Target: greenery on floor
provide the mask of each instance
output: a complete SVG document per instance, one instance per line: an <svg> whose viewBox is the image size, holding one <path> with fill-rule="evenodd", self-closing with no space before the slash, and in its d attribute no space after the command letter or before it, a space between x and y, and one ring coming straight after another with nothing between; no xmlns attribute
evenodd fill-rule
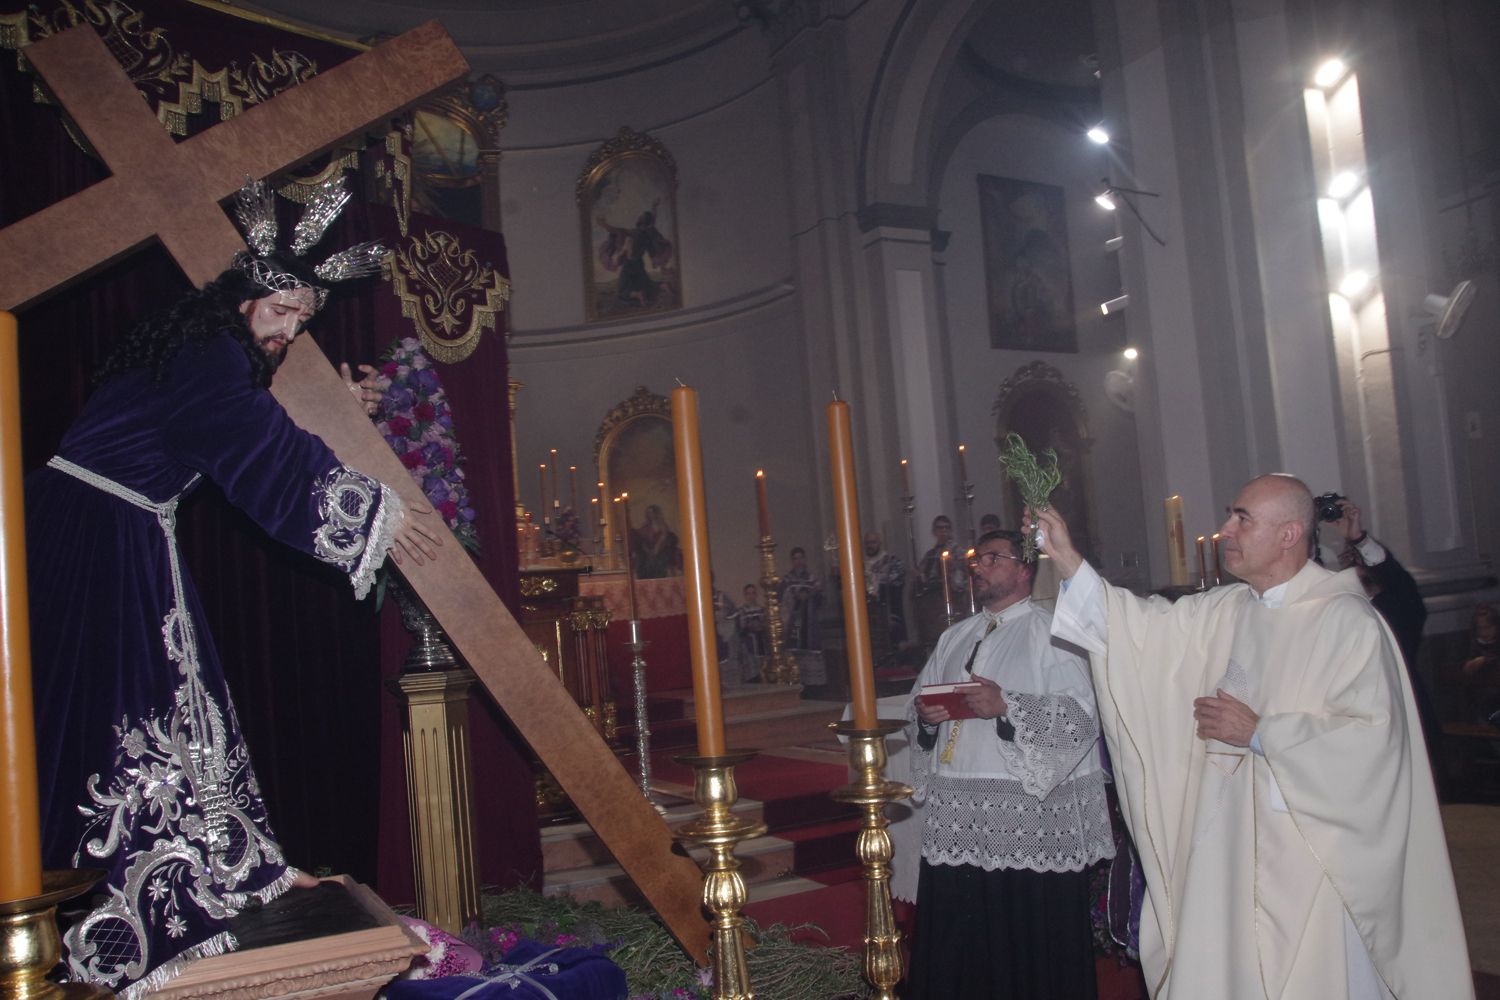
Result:
<svg viewBox="0 0 1500 1000"><path fill-rule="evenodd" d="M625 971L633 1000L668 1000L713 997L708 971L699 969L656 918L644 911L575 900L567 896L544 896L529 890L515 890L482 897L482 927L474 944L483 952L516 936L550 943L606 947L611 958ZM762 1000L833 1000L868 997L868 989L860 976L860 956L842 948L828 948L792 941L793 933L818 928L811 924L790 927L779 923L763 929L747 918L746 925L756 944L747 953L750 980L756 996Z"/></svg>

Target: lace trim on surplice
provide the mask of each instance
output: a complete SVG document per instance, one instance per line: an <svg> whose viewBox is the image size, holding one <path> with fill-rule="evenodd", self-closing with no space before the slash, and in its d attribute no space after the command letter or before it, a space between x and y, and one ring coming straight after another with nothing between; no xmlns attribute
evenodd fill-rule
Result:
<svg viewBox="0 0 1500 1000"><path fill-rule="evenodd" d="M1041 873L1078 871L1115 853L1105 794L1105 774L1097 771L1062 782L1043 800L1026 792L1019 781L1008 779L961 779L931 775L921 811L924 823L922 855L930 864L969 865L988 871L999 869L1025 869Z"/></svg>

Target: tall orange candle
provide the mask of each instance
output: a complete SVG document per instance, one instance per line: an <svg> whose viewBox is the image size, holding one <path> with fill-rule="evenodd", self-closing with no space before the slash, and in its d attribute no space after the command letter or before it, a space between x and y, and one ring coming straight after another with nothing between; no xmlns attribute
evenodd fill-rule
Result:
<svg viewBox="0 0 1500 1000"><path fill-rule="evenodd" d="M17 325L13 315L0 311L0 532L0 666L0 803L4 803L0 827L0 903L41 894L40 827L30 654L24 530Z"/></svg>
<svg viewBox="0 0 1500 1000"><path fill-rule="evenodd" d="M960 444L957 448L961 483L968 483L968 478L966 463L966 445Z"/></svg>
<svg viewBox="0 0 1500 1000"><path fill-rule="evenodd" d="M771 536L766 477L763 470L757 470L755 475L759 531L762 538Z"/></svg>
<svg viewBox="0 0 1500 1000"><path fill-rule="evenodd" d="M711 591L711 565L701 453L697 392L689 387L681 385L673 390L671 400L674 448L683 544L684 586L697 725L698 749L700 756L721 756L725 751L723 713L719 683L716 637Z"/></svg>
<svg viewBox="0 0 1500 1000"><path fill-rule="evenodd" d="M1198 567L1200 584L1205 587L1207 586L1207 569L1205 548L1206 542L1206 536L1197 536L1196 541Z"/></svg>
<svg viewBox="0 0 1500 1000"><path fill-rule="evenodd" d="M859 519L850 413L847 403L835 399L827 408L830 463L840 560L840 576L846 634L846 646L854 724L861 729L873 729L877 722L873 661L865 591L862 537Z"/></svg>
<svg viewBox="0 0 1500 1000"><path fill-rule="evenodd" d="M1214 573L1213 578L1215 587L1222 582L1223 574L1220 545L1221 541L1220 534L1216 532L1210 536Z"/></svg>
<svg viewBox="0 0 1500 1000"><path fill-rule="evenodd" d="M1169 579L1173 586L1186 586L1189 581L1182 497L1175 495L1166 499L1164 503L1168 550Z"/></svg>
<svg viewBox="0 0 1500 1000"><path fill-rule="evenodd" d="M902 458L899 463L901 477L903 496L911 496L912 492L909 477L908 459Z"/></svg>
<svg viewBox="0 0 1500 1000"><path fill-rule="evenodd" d="M576 514L578 510L577 471L576 466L569 465L570 501L571 507Z"/></svg>
<svg viewBox="0 0 1500 1000"><path fill-rule="evenodd" d="M621 494L615 501L621 505L622 520L621 525L622 549L626 572L630 620L635 622L639 618L637 605L636 584L633 567L633 554L631 550L631 528L628 503L628 492Z"/></svg>

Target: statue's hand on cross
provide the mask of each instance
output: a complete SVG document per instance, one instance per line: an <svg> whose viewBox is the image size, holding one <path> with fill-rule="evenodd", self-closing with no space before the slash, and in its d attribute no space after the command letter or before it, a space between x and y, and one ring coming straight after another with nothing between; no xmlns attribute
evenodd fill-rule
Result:
<svg viewBox="0 0 1500 1000"><path fill-rule="evenodd" d="M339 368L340 374L347 388L362 404L366 413L372 417L376 415L390 382L373 366L366 364L359 365L358 369L363 377L358 380L354 379L349 363L342 362Z"/></svg>
<svg viewBox="0 0 1500 1000"><path fill-rule="evenodd" d="M407 558L417 565L423 565L425 560L437 560L436 548L442 545L441 537L419 519L411 517L408 513L427 514L432 512L432 507L416 507L407 501L408 506L402 510L400 521L395 536L395 542L389 552L398 567L404 566Z"/></svg>

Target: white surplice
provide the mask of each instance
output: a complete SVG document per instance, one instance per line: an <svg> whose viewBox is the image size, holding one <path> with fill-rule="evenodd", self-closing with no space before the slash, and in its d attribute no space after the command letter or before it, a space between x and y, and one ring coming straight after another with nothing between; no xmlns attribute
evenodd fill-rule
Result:
<svg viewBox="0 0 1500 1000"><path fill-rule="evenodd" d="M1172 602L1140 598L1104 582L1086 563L1057 602L1052 633L1090 650L1100 720L1113 759L1118 795L1146 874L1147 894L1140 925L1142 961L1153 997L1169 1000L1320 999L1390 994L1401 1000L1460 1000L1473 997L1470 967L1429 766L1397 645L1351 570L1335 575L1310 562L1267 603L1242 583ZM1221 689L1245 702L1261 717L1256 732L1261 753L1196 737L1192 701ZM1379 980L1359 983L1372 961ZM1346 925L1358 932L1346 948Z"/></svg>

